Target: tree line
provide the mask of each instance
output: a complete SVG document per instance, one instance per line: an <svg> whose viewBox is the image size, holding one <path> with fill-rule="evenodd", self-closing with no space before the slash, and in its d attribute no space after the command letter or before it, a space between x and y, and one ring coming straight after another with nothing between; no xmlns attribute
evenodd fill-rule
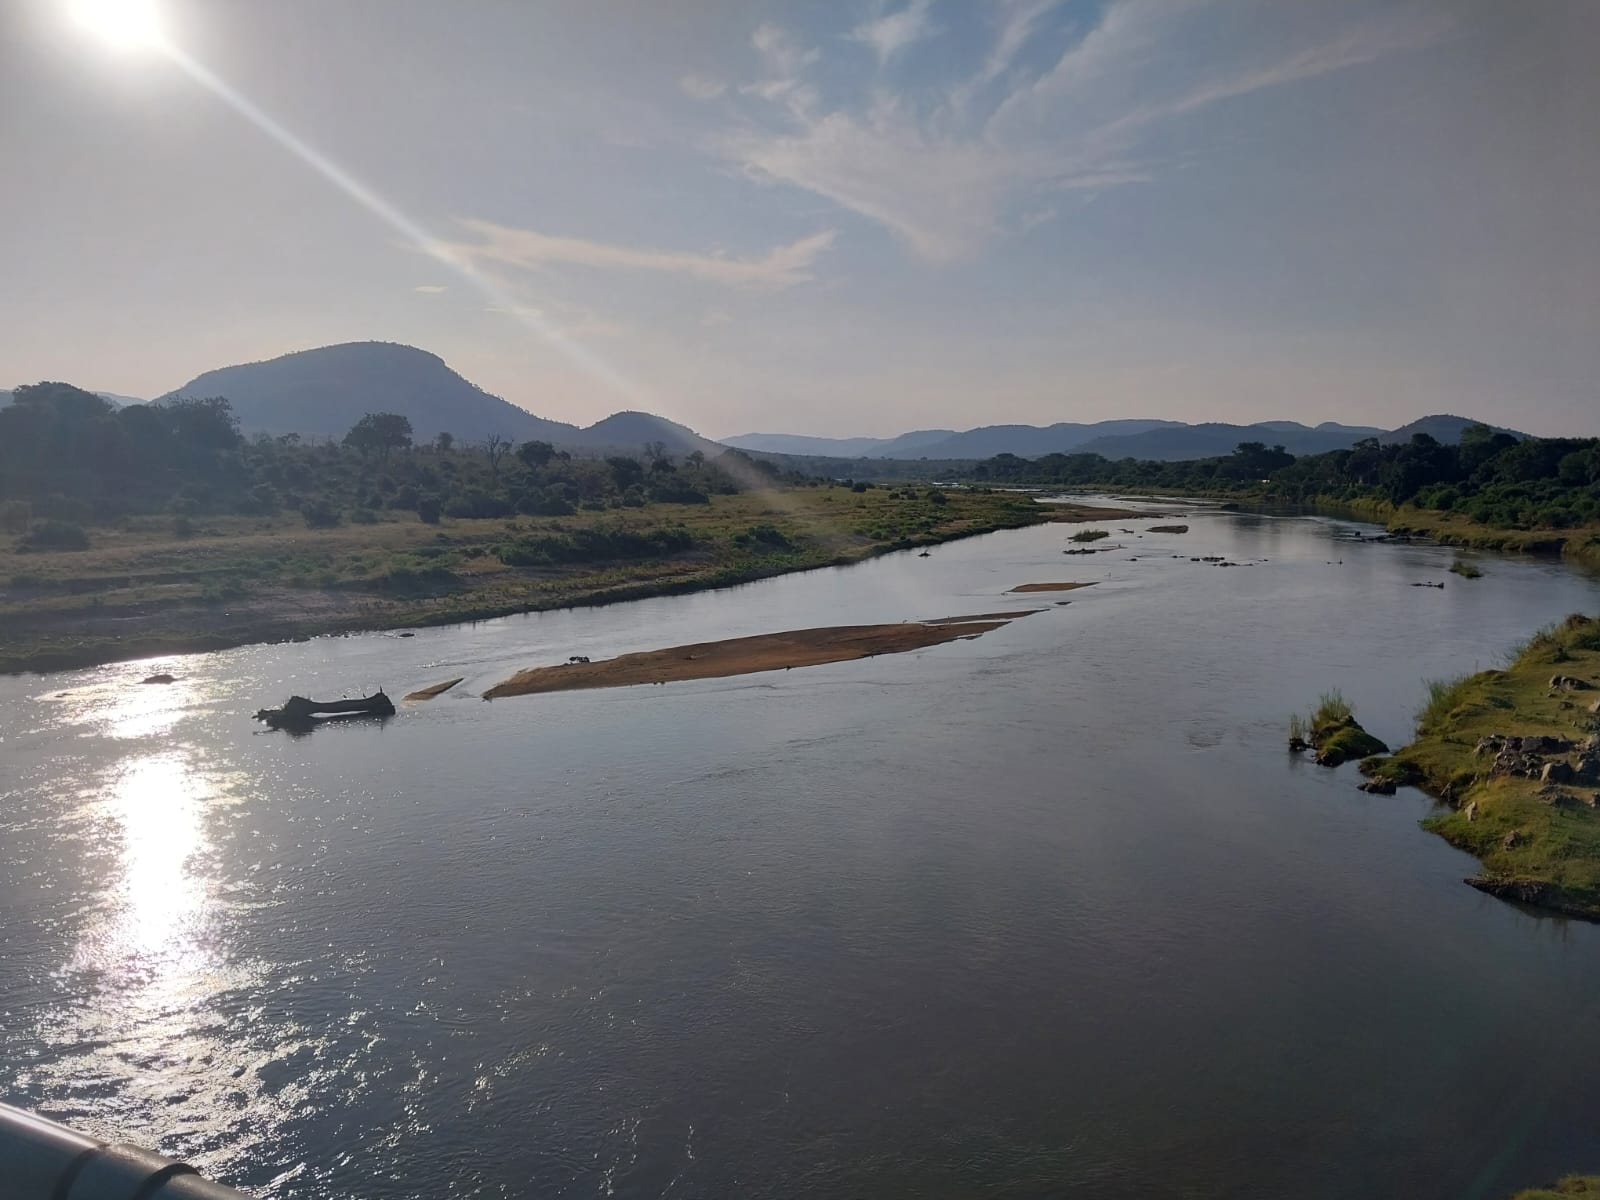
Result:
<svg viewBox="0 0 1600 1200"><path fill-rule="evenodd" d="M419 446L406 416L383 412L366 414L339 442L308 442L297 436L243 435L227 398L187 398L118 408L96 395L64 383L50 382L16 388L13 404L0 409L0 526L44 548L74 541L63 527L111 523L130 515L170 514L180 535L201 515L269 516L296 511L311 527L376 522L386 510L415 512L421 520L567 514L583 509L637 507L654 503L708 503L711 497L782 477L781 469L733 451L709 459L698 451L676 458L657 442L636 455L582 456L538 440L517 444L495 433L472 445L445 433Z"/></svg>
<svg viewBox="0 0 1600 1200"><path fill-rule="evenodd" d="M1459 444L1449 445L1421 432L1405 442L1384 444L1370 437L1347 449L1298 457L1260 442L1242 443L1228 456L1180 461L1111 460L1092 453L1046 455L1032 461L1005 453L974 465L968 475L974 481L996 484L1153 489L1245 495L1267 502L1300 504L1376 501L1461 513L1478 523L1501 528L1563 528L1600 523L1600 439L1520 438L1476 424L1464 430Z"/></svg>

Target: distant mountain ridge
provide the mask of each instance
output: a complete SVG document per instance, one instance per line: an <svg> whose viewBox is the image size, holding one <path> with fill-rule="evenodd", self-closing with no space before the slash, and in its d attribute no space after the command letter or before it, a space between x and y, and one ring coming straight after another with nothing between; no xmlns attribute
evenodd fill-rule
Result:
<svg viewBox="0 0 1600 1200"><path fill-rule="evenodd" d="M654 441L677 453L701 450L712 455L725 449L684 426L649 413L619 412L586 428L538 416L472 384L432 353L398 343L356 342L299 351L261 362L235 365L206 372L159 398L224 396L229 400L244 432L340 438L368 412L392 412L408 418L416 441L427 441L446 431L462 442L475 442L495 433L515 441L542 440L563 448L635 450Z"/></svg>
<svg viewBox="0 0 1600 1200"><path fill-rule="evenodd" d="M851 438L835 439L778 434L751 434L725 439L723 444L757 452L849 458L959 460L988 459L1003 452L1030 459L1053 453L1095 453L1107 458L1170 461L1228 455L1240 442L1262 442L1300 456L1348 448L1364 438L1378 438L1381 442L1404 441L1422 431L1445 443L1459 442L1461 431L1479 421L1443 414L1423 418L1395 430L1328 422L1314 426L1284 420L1242 425L1215 422L1194 424L1156 419L1125 419L1083 424L1066 422L1047 426L1013 425L985 426L940 437L929 436L946 431L924 431L890 439ZM1528 436L1512 430L1502 430L1520 437Z"/></svg>

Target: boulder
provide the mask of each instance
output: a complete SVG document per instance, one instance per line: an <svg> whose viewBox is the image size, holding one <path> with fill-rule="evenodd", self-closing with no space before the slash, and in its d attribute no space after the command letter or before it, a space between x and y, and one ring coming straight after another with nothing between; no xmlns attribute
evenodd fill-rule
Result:
<svg viewBox="0 0 1600 1200"><path fill-rule="evenodd" d="M1565 784L1573 781L1576 773L1571 765L1561 760L1545 762L1540 776L1541 782L1545 784Z"/></svg>
<svg viewBox="0 0 1600 1200"><path fill-rule="evenodd" d="M170 674L161 673L149 676L141 681L143 685L168 685L176 682L176 677Z"/></svg>
<svg viewBox="0 0 1600 1200"><path fill-rule="evenodd" d="M1556 675L1551 678L1550 685L1551 690L1580 691L1592 690L1592 685L1586 681L1579 678L1570 676Z"/></svg>
<svg viewBox="0 0 1600 1200"><path fill-rule="evenodd" d="M1395 795L1397 790L1396 785L1392 780L1381 777L1376 777L1365 781L1358 786L1358 790L1368 793L1383 795Z"/></svg>
<svg viewBox="0 0 1600 1200"><path fill-rule="evenodd" d="M1507 833L1502 840L1502 848L1508 850L1513 849L1523 841L1521 831L1514 830Z"/></svg>

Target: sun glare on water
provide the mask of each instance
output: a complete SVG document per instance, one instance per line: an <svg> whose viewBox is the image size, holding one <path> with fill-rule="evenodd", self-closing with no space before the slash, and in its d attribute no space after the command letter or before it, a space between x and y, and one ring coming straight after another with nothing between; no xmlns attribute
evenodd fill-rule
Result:
<svg viewBox="0 0 1600 1200"><path fill-rule="evenodd" d="M68 11L74 22L82 29L115 50L132 51L159 49L167 44L166 29L155 0L69 0Z"/></svg>

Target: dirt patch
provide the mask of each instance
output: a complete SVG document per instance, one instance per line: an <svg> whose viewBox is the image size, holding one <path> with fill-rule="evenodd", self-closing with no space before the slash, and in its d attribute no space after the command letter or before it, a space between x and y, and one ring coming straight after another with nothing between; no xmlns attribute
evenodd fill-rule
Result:
<svg viewBox="0 0 1600 1200"><path fill-rule="evenodd" d="M1013 619L1036 614L1046 610L1040 609L978 614L934 619L922 622L922 624L938 626L974 622L982 622Z"/></svg>
<svg viewBox="0 0 1600 1200"><path fill-rule="evenodd" d="M812 629L760 635L630 654L603 661L526 669L484 692L485 699L568 690L626 686L723 677L839 662L921 649L960 639L974 638L1009 623L1005 619L945 623L921 622Z"/></svg>

